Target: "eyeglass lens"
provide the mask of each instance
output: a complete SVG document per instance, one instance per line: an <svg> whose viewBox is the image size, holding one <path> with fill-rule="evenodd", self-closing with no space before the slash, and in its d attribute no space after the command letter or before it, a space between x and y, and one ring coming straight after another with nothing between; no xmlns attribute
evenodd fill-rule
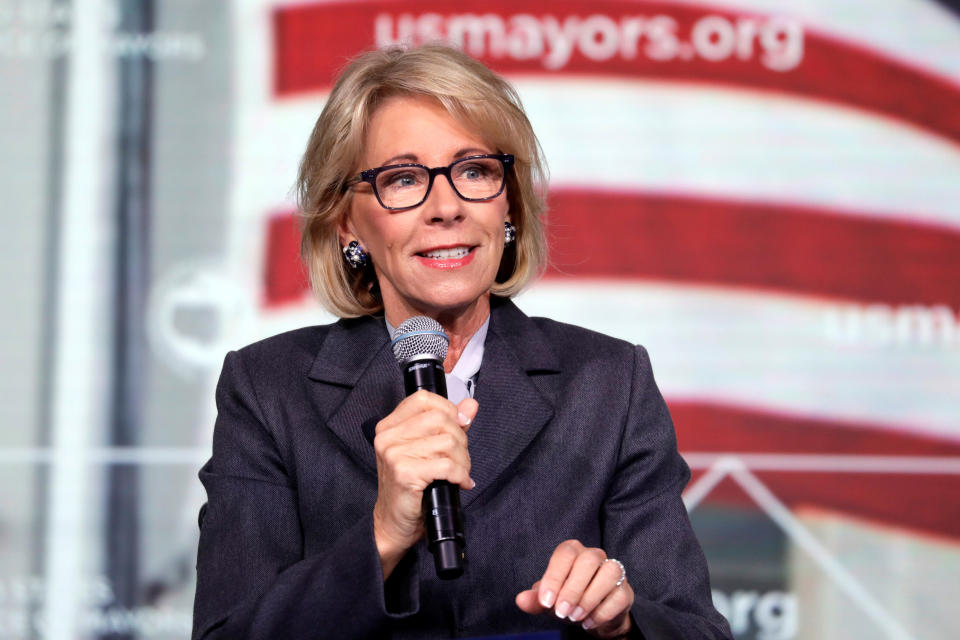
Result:
<svg viewBox="0 0 960 640"><path fill-rule="evenodd" d="M455 190L462 198L478 200L488 199L497 195L503 187L504 168L501 160L494 158L472 158L456 162L450 166L450 179ZM380 199L386 207L399 208L416 206L425 199L430 182L429 170L421 166L409 166L383 170L376 176L376 188Z"/></svg>

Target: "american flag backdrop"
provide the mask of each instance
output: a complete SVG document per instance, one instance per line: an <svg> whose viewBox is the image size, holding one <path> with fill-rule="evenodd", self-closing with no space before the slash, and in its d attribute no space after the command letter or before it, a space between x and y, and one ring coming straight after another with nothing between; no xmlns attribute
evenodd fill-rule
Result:
<svg viewBox="0 0 960 640"><path fill-rule="evenodd" d="M0 640L172 639L190 635L200 508L206 498L196 473L210 454L216 384L226 351L281 331L334 320L311 299L299 257L293 190L299 159L338 70L361 50L395 43L452 42L507 77L518 88L548 161L550 266L542 279L516 299L521 309L646 345L692 475L683 497L710 565L714 600L739 640L954 640L960 567L960 0L460 0L225 0L0 0L0 192L5 197L0 238L0 398Z"/></svg>
<svg viewBox="0 0 960 640"><path fill-rule="evenodd" d="M492 67L516 84L544 149L551 173L548 218L552 262L544 279L517 300L526 313L579 324L647 346L693 476L685 498L711 563L716 601L742 638L949 638L956 632L949 608L960 561L960 12L934 0L743 0L738 2L533 0L298 2L236 2L237 65L229 243L230 262L257 298L257 315L245 336L328 320L311 301L299 257L291 191L297 162L337 70L360 50L401 42L450 41Z"/></svg>

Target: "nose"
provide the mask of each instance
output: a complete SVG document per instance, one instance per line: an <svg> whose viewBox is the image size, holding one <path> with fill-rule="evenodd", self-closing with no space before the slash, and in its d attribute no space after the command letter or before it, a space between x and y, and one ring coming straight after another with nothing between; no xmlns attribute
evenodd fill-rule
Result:
<svg viewBox="0 0 960 640"><path fill-rule="evenodd" d="M464 219L463 200L457 195L447 177L443 175L436 175L434 183L424 205L424 213L431 223L441 223L446 224Z"/></svg>

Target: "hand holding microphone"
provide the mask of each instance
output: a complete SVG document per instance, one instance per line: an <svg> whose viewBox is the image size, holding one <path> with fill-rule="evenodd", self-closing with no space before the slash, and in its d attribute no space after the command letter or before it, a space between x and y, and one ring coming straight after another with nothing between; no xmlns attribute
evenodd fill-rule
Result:
<svg viewBox="0 0 960 640"><path fill-rule="evenodd" d="M446 392L442 365L446 352L446 338L439 324L429 318L419 317L408 320L397 328L394 350L404 372L407 396L392 413L378 423L374 441L378 470L378 497L374 509L374 532L386 579L406 552L426 533L430 534L428 541L436 560L438 575L444 578L458 577L462 571L463 531L460 523L458 488L471 489L474 484L469 475L470 467L466 433L478 407L476 401L468 398L456 406L436 392ZM425 514L430 526L425 527Z"/></svg>

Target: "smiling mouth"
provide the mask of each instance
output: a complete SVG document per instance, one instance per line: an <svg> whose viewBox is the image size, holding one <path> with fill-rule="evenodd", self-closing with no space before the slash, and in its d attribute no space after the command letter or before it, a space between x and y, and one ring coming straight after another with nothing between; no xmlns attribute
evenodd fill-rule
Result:
<svg viewBox="0 0 960 640"><path fill-rule="evenodd" d="M460 259L469 255L473 248L460 246L446 249L436 249L416 254L427 259L440 260Z"/></svg>

